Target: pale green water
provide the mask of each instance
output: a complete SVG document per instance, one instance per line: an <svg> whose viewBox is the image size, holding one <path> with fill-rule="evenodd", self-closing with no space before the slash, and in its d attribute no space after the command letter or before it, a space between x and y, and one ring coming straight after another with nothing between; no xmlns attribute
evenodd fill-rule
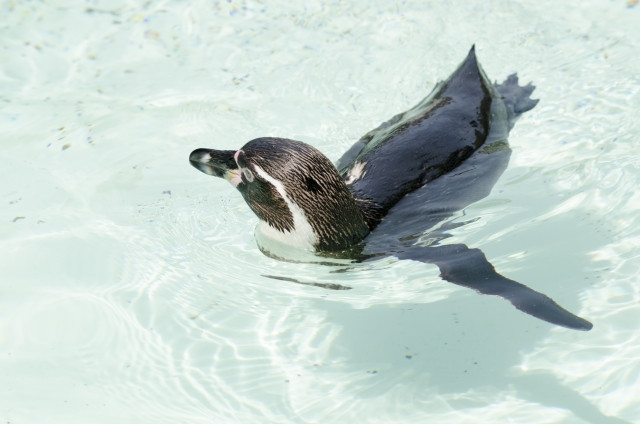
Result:
<svg viewBox="0 0 640 424"><path fill-rule="evenodd" d="M5 1L0 4L0 169L0 422L13 423L498 423L640 423L640 195L640 119L640 8L621 1L445 2L193 2ZM309 141L334 160L370 128L413 105L454 69L474 42L487 74L496 81L517 70L523 81L534 80L541 103L519 121L511 135L512 162L489 197L467 208L455 220L474 221L453 231L451 241L481 248L500 272L547 294L595 324L590 333L555 328L516 311L508 303L440 281L436 267L390 259L336 273L334 267L279 262L261 255L254 242L255 217L230 185L197 172L187 162L193 147L237 148L256 136L273 135ZM271 279L266 274L351 286L351 291L332 291Z"/></svg>

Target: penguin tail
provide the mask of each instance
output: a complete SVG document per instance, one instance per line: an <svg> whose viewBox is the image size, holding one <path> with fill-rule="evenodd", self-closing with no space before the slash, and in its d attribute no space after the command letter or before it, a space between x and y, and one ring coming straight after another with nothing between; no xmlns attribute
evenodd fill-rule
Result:
<svg viewBox="0 0 640 424"><path fill-rule="evenodd" d="M506 107L511 129L515 122L520 115L534 108L540 100L538 99L533 99L530 97L536 87L531 83L521 87L518 83L518 77L515 73L508 76L506 80L498 85L497 81L494 85L499 95L502 99Z"/></svg>

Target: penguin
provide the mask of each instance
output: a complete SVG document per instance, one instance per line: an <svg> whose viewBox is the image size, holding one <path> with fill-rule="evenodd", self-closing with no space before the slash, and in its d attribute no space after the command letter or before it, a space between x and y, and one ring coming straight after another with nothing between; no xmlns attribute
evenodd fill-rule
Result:
<svg viewBox="0 0 640 424"><path fill-rule="evenodd" d="M590 322L564 309L549 297L498 273L481 250L458 244L443 243L452 224L439 224L456 212L487 195L508 164L510 153L507 137L519 116L535 107L538 102L530 97L535 88L531 83L520 87L516 73L500 84L490 82L478 62L474 46L449 78L437 84L425 98L412 108L391 118L363 136L334 164L316 148L304 142L276 137L260 137L248 142L238 150L195 149L189 156L190 163L202 173L226 179L237 189L259 220L257 231L261 239L269 240L325 258L330 257L362 262L389 256L437 265L445 281L473 289L482 294L497 295L509 301L519 310L550 323L572 329L588 331L593 327Z"/></svg>

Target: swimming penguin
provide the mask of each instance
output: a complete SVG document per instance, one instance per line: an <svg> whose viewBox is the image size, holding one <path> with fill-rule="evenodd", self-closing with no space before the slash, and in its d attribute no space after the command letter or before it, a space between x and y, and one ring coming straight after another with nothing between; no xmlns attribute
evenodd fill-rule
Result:
<svg viewBox="0 0 640 424"><path fill-rule="evenodd" d="M500 296L510 301L516 308L548 322L573 329L590 330L593 324L564 309L549 297L497 273L481 251L462 244L441 244L447 236L447 224L437 228L437 224L468 205L486 196L506 167L510 154L507 137L517 118L537 104L530 96L535 87L530 84L521 88L514 73L501 84L491 84L480 67L473 46L466 58L448 79L437 84L427 97L408 111L399 114L363 136L334 164L314 147L299 141L272 137L262 137L250 141L238 150L195 149L190 156L190 163L203 173L227 179L242 195L259 220L259 231L264 237L324 256L345 257L360 261L392 256L438 265L444 280L487 294Z"/></svg>

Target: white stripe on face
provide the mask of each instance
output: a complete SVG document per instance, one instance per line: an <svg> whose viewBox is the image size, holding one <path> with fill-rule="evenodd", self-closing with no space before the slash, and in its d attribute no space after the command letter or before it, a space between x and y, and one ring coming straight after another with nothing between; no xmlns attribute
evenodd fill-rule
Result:
<svg viewBox="0 0 640 424"><path fill-rule="evenodd" d="M262 230L266 235L279 241L296 247L308 250L315 250L315 245L318 241L318 237L311 226L303 210L294 202L287 195L284 185L279 181L273 178L258 165L254 165L255 172L258 176L272 185L284 200L288 207L293 217L294 227L292 231L287 231L283 232L272 227L263 221Z"/></svg>

